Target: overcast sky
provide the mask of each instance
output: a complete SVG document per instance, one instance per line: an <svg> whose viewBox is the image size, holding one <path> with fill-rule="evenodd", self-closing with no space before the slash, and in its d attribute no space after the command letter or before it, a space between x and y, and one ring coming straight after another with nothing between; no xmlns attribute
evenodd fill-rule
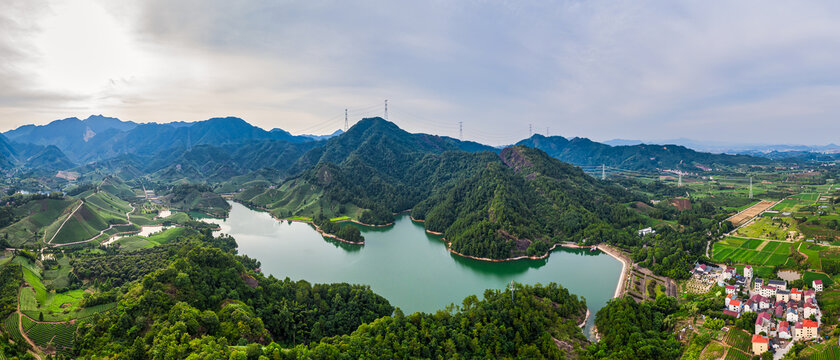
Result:
<svg viewBox="0 0 840 360"><path fill-rule="evenodd" d="M3 0L0 16L0 127L3 131L28 123L42 124L60 118L101 114L139 122L197 121L216 116L237 116L265 129L279 127L295 133L327 133L344 126L344 108L349 108L352 123L363 116L382 115L383 99L389 99L390 119L409 131L458 136L458 122L463 121L464 138L496 145L510 143L528 136L528 123L539 133L607 139L664 139L682 137L716 141L821 144L840 141L840 11L839 1L533 1L249 1L227 0L162 1L75 0L71 1Z"/></svg>

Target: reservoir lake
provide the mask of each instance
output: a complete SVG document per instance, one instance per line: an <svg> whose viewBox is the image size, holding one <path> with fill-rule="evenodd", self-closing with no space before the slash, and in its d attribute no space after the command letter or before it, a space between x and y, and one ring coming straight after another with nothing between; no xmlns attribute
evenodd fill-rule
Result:
<svg viewBox="0 0 840 360"><path fill-rule="evenodd" d="M445 308L451 304L459 305L466 296L475 295L482 299L484 289L503 289L512 281L528 284L556 282L585 299L591 314L584 328L585 334L591 338L595 315L614 294L622 266L619 261L602 252L558 247L547 259L490 262L468 259L450 253L441 237L425 233L423 224L412 221L408 215L398 215L393 226L373 228L349 223L343 226L358 226L365 238L365 245L352 245L322 237L307 223L274 220L268 213L251 209L233 201L228 219L204 219L219 224L221 231L234 237L238 244L240 253L259 260L264 274L316 283L330 283L343 282L369 285L372 290L388 299L393 306L400 307L405 313L418 312L434 312Z"/></svg>

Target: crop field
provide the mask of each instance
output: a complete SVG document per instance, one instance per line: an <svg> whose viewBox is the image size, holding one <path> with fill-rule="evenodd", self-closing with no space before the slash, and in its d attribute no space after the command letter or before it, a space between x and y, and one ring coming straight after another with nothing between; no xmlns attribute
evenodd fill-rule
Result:
<svg viewBox="0 0 840 360"><path fill-rule="evenodd" d="M84 290L79 289L60 293L50 293L44 302L36 304L36 308L32 308L31 305L22 308L25 314L33 318L38 318L42 312L44 316L44 321L64 321L80 317L78 315L82 310L78 309L84 294ZM23 295L20 300L24 302Z"/></svg>
<svg viewBox="0 0 840 360"><path fill-rule="evenodd" d="M125 216L125 213L131 211L131 206L127 203L112 195L106 192L100 192L86 198L86 202L96 207L100 210L110 213L121 218Z"/></svg>
<svg viewBox="0 0 840 360"><path fill-rule="evenodd" d="M72 346L76 328L74 325L59 323L52 324L48 323L35 323L27 331L27 335L36 345L44 347L50 344L60 347L67 348Z"/></svg>
<svg viewBox="0 0 840 360"><path fill-rule="evenodd" d="M757 204L727 219L732 222L733 225L738 226L744 223L750 219L756 216L773 205L774 201L763 200Z"/></svg>
<svg viewBox="0 0 840 360"><path fill-rule="evenodd" d="M756 277L763 278L772 277L773 273L773 266L760 266L752 265L755 278ZM735 265L734 267L736 268L738 273L743 274L743 269L746 265Z"/></svg>
<svg viewBox="0 0 840 360"><path fill-rule="evenodd" d="M828 345L821 349L821 351L816 351L809 356L808 359L813 360L831 360L840 359L840 347L833 345Z"/></svg>
<svg viewBox="0 0 840 360"><path fill-rule="evenodd" d="M71 269L69 257L63 257L58 260L59 268L57 269L45 270L43 276L44 284L53 286L51 288L59 289L63 288L69 285L69 280L68 276Z"/></svg>
<svg viewBox="0 0 840 360"><path fill-rule="evenodd" d="M62 214L66 211L70 211L69 207L77 203L71 200L65 200L43 199L45 200L32 201L16 210L15 216L22 219L0 230L0 236L7 236L11 244L16 247L26 243L41 241L45 230L58 221L59 218L63 218Z"/></svg>
<svg viewBox="0 0 840 360"><path fill-rule="evenodd" d="M803 273L803 279L806 284L810 287L812 283L812 281L817 280L822 280L825 288L832 286L834 282L828 275L821 273L807 271Z"/></svg>
<svg viewBox="0 0 840 360"><path fill-rule="evenodd" d="M752 356L745 353L737 350L733 348L730 348L727 353L725 359L726 360L751 360Z"/></svg>
<svg viewBox="0 0 840 360"><path fill-rule="evenodd" d="M21 308L24 312L29 311L36 311L38 308L38 301L36 297L35 292L30 287L26 287L21 290L19 300Z"/></svg>
<svg viewBox="0 0 840 360"><path fill-rule="evenodd" d="M726 335L725 339L725 343L737 349L744 351L750 351L751 343L751 335L746 332L741 330L731 329Z"/></svg>
<svg viewBox="0 0 840 360"><path fill-rule="evenodd" d="M801 202L796 199L786 199L781 202L772 208L772 210L783 212L791 212L795 210L797 205Z"/></svg>
<svg viewBox="0 0 840 360"><path fill-rule="evenodd" d="M3 322L3 327L5 332L9 334L10 338L17 343L25 343L25 340L21 334L19 330L19 321L17 313L13 313L7 318Z"/></svg>
<svg viewBox="0 0 840 360"><path fill-rule="evenodd" d="M748 225L737 230L733 235L752 238L758 238L772 240L777 240L781 241L790 240L790 231L796 231L796 223L789 217L772 218L763 216L758 218Z"/></svg>
<svg viewBox="0 0 840 360"><path fill-rule="evenodd" d="M83 205L63 226L55 237L52 243L60 244L86 240L98 235L100 231L108 227L108 221L90 205ZM114 218L116 217L110 216L107 218ZM119 219L117 223L121 222Z"/></svg>
<svg viewBox="0 0 840 360"><path fill-rule="evenodd" d="M31 269L24 267L23 270L23 276L25 281L32 287L39 302L45 301L47 296L47 291L39 275L33 272Z"/></svg>
<svg viewBox="0 0 840 360"><path fill-rule="evenodd" d="M824 249L824 247L806 242L800 242L800 245L798 245L798 249L801 253L805 254L808 258L809 265L811 269L821 270L819 251Z"/></svg>
<svg viewBox="0 0 840 360"><path fill-rule="evenodd" d="M171 242L180 236L185 232L185 228L181 227L173 227L156 234L154 234L148 237L138 236L132 236L121 239L117 241L122 251L135 251L144 248L148 248Z"/></svg>
<svg viewBox="0 0 840 360"><path fill-rule="evenodd" d="M710 342L704 351L700 354L699 360L716 360L722 358L726 349L724 346L716 342Z"/></svg>
<svg viewBox="0 0 840 360"><path fill-rule="evenodd" d="M729 259L736 263L771 266L780 265L786 261L790 254L790 243L774 241L769 241L754 239L747 239L732 237L728 237L722 241L715 243L712 248L712 259L717 262L724 262Z"/></svg>

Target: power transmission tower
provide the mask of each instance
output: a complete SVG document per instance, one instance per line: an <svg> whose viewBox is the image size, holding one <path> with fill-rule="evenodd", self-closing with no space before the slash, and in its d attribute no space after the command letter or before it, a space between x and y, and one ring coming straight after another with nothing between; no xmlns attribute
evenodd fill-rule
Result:
<svg viewBox="0 0 840 360"><path fill-rule="evenodd" d="M348 109L345 109L345 124L344 131L346 132L349 128L348 113Z"/></svg>
<svg viewBox="0 0 840 360"><path fill-rule="evenodd" d="M385 120L388 120L388 102L387 98L384 102L384 116Z"/></svg>
<svg viewBox="0 0 840 360"><path fill-rule="evenodd" d="M753 179L754 178L750 177L750 183L749 194L749 198L752 199L753 197L753 185L752 183Z"/></svg>
<svg viewBox="0 0 840 360"><path fill-rule="evenodd" d="M463 122L461 121L459 121L459 140L463 140Z"/></svg>
<svg viewBox="0 0 840 360"><path fill-rule="evenodd" d="M602 174L601 179L604 180L606 179L605 170L605 164L602 164Z"/></svg>
<svg viewBox="0 0 840 360"><path fill-rule="evenodd" d="M682 177L683 173L680 171L678 172L679 176L678 183L678 187L681 187L682 185Z"/></svg>
<svg viewBox="0 0 840 360"><path fill-rule="evenodd" d="M530 139L533 135L532 126L532 124L529 124L529 137Z"/></svg>
<svg viewBox="0 0 840 360"><path fill-rule="evenodd" d="M546 137L549 137L550 135L549 131L549 127L546 127Z"/></svg>

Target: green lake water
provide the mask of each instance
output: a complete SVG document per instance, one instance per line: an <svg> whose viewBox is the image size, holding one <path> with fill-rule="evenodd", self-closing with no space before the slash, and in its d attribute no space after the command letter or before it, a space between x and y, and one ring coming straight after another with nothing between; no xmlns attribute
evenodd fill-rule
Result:
<svg viewBox="0 0 840 360"><path fill-rule="evenodd" d="M398 216L395 225L383 228L359 226L366 241L366 245L352 245L323 238L309 224L275 220L268 213L252 210L238 203L232 203L231 215L225 220L209 220L220 224L221 232L232 235L238 243L240 252L260 261L264 273L280 278L303 279L313 283L328 283L341 282L365 284L405 312L433 312L453 303L457 305L466 297L474 294L481 298L485 288L502 289L511 281L527 284L557 282L579 296L584 296L591 313L584 332L590 336L595 314L613 296L621 269L620 261L598 251L557 248L546 260L524 260L496 263L468 259L449 253L440 237L425 233L422 223L414 223L407 215Z"/></svg>

